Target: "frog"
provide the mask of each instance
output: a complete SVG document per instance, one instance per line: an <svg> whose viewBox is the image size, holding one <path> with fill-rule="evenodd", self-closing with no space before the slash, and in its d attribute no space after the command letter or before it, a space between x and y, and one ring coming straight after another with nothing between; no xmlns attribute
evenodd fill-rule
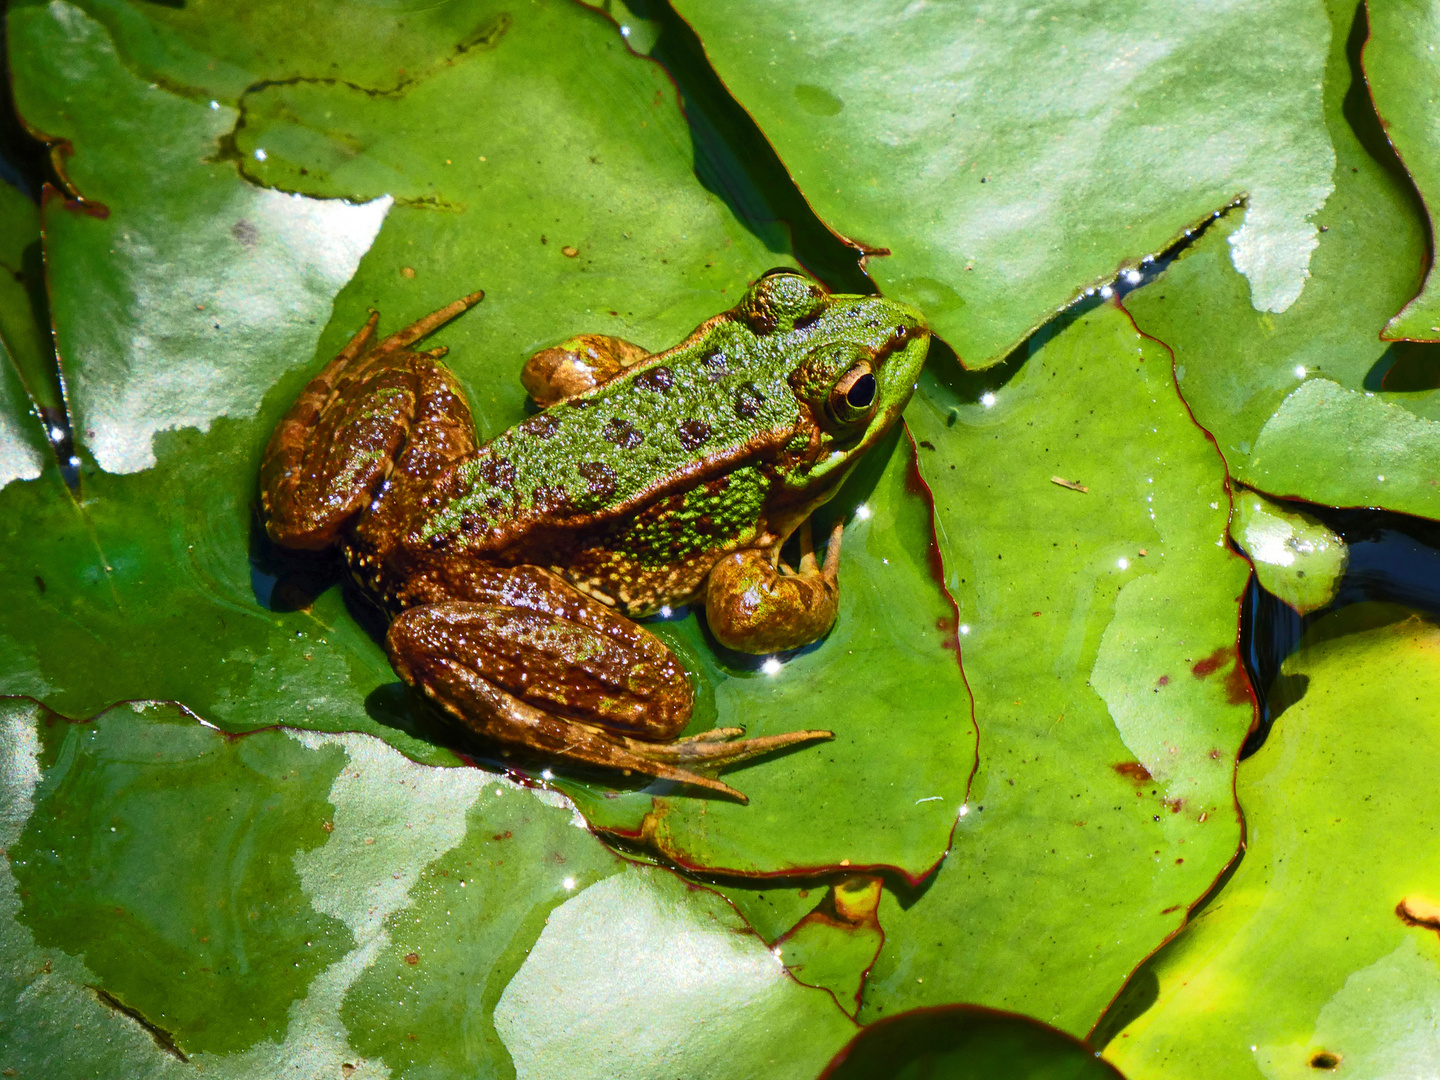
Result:
<svg viewBox="0 0 1440 1080"><path fill-rule="evenodd" d="M452 721L512 754L672 783L745 803L748 797L719 778L720 769L835 735L815 728L746 738L744 727L724 727L680 737L692 717L696 688L671 647L638 620L688 606L702 609L715 642L739 653L771 656L819 642L837 621L841 521L818 552L808 520L901 416L927 353L930 331L918 310L882 296L830 293L799 271L776 267L749 284L736 306L704 321L678 345L656 352L604 334L582 334L531 355L520 370L532 414L482 444L461 384L442 360L446 347L416 348L423 339L484 299L473 292L379 340L377 311L303 390L276 426L261 459L259 508L268 537L280 547L310 552L338 548L355 587L388 621L384 646L395 673ZM780 558L792 534L796 539L794 567Z"/></svg>

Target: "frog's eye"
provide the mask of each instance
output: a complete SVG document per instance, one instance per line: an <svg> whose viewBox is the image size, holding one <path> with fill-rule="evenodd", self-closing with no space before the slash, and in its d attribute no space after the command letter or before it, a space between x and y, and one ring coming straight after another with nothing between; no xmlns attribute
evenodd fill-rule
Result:
<svg viewBox="0 0 1440 1080"><path fill-rule="evenodd" d="M868 419L873 410L877 395L877 382L869 361L864 359L852 365L837 379L828 396L826 407L830 418L838 424L848 426Z"/></svg>
<svg viewBox="0 0 1440 1080"><path fill-rule="evenodd" d="M777 267L767 272L752 285L738 307L737 312L754 333L761 335L772 333L778 328L788 329L803 325L821 312L825 305L825 294L820 288L792 268Z"/></svg>

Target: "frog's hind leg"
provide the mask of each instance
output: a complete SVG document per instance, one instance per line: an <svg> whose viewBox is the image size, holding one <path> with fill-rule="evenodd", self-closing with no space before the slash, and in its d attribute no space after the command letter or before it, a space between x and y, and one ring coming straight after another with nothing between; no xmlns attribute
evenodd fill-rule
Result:
<svg viewBox="0 0 1440 1080"><path fill-rule="evenodd" d="M378 313L372 312L364 326L307 386L278 423L266 449L261 469L260 500L268 534L282 547L322 550L370 503L417 424L424 424L438 399L448 405L455 392L447 372L435 362L446 350L412 353L408 347L478 302L483 294L476 293L456 301L377 343Z"/></svg>
<svg viewBox="0 0 1440 1080"><path fill-rule="evenodd" d="M718 729L672 742L690 718L694 694L682 665L655 635L536 567L481 572L467 592L475 598L414 606L395 618L387 636L387 647L394 670L465 726L501 743L533 753L700 786L744 801L744 796L712 776L717 769L792 745L833 737L829 731L804 731L740 740L741 728Z"/></svg>

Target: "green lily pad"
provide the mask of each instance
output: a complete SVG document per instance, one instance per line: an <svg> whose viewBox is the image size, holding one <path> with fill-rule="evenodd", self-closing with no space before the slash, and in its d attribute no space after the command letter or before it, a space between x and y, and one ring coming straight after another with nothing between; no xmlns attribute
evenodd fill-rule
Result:
<svg viewBox="0 0 1440 1080"><path fill-rule="evenodd" d="M1247 851L1236 872L1189 927L1146 967L1158 983L1158 999L1110 1041L1105 1055L1133 1078L1197 1075L1267 1078L1336 1075L1389 1077L1428 1072L1435 1062L1434 1019L1440 1008L1440 859L1432 842L1438 822L1430 773L1440 740L1433 703L1440 692L1440 630L1430 623L1378 605L1359 605L1318 620L1282 669L1286 676L1309 680L1303 696L1280 716L1263 747L1239 767L1236 793L1247 814Z"/></svg>
<svg viewBox="0 0 1440 1080"><path fill-rule="evenodd" d="M0 339L0 490L15 480L32 480L40 476L49 454L49 448L43 433L39 416L35 412L4 342Z"/></svg>
<svg viewBox="0 0 1440 1080"><path fill-rule="evenodd" d="M1432 237L1437 229L1433 208L1440 199L1440 124L1436 121L1437 87L1440 83L1440 61L1435 50L1440 41L1440 17L1431 5L1413 0L1397 0L1367 6L1371 32L1363 53L1365 75L1371 96L1385 127L1386 134L1426 202ZM1421 291L1385 326L1384 335L1389 340L1440 341L1440 285L1431 269Z"/></svg>
<svg viewBox="0 0 1440 1080"><path fill-rule="evenodd" d="M1184 923L1185 914L1235 854L1241 834L1231 791L1234 760L1254 716L1252 695L1236 649L1238 605L1250 568L1225 545L1229 505L1222 462L1175 393L1168 353L1136 332L1122 311L1108 304L1079 316L1005 368L978 375L928 373L906 415L920 449L920 470L934 494L946 584L959 603L959 639L980 733L980 766L946 861L920 897L884 897L878 915L887 940L866 989L862 1020L956 1000L1026 1013L1074 1034L1086 1033L1137 964Z"/></svg>
<svg viewBox="0 0 1440 1080"><path fill-rule="evenodd" d="M1284 506L1248 490L1241 490L1236 499L1235 514L1230 526L1232 537L1251 559L1259 582L1267 591L1283 600L1303 615L1326 606L1335 599L1348 564L1348 548L1343 540L1314 516Z"/></svg>
<svg viewBox="0 0 1440 1080"><path fill-rule="evenodd" d="M156 1030L180 1054L236 1052L262 1039L278 1041L286 1029L288 1010L317 975L351 949L354 940L342 922L311 907L294 864L325 842L333 809L323 796L344 764L341 752L313 753L277 732L233 742L176 708L144 710L144 721L119 709L84 725L49 716L38 728L40 779L27 828L6 850L21 898L19 921L29 928L38 946L82 956L106 996Z"/></svg>
<svg viewBox="0 0 1440 1080"><path fill-rule="evenodd" d="M44 295L44 270L41 252L40 215L38 207L17 188L0 180L0 348L5 349L31 400L46 416L63 417L65 410L49 332Z"/></svg>
<svg viewBox="0 0 1440 1080"><path fill-rule="evenodd" d="M557 908L496 1008L495 1021L522 1077L600 1080L618 1075L649 1080L686 1076L812 1077L856 1030L828 993L800 986L722 898L656 869L638 869L595 884Z"/></svg>
<svg viewBox="0 0 1440 1080"><path fill-rule="evenodd" d="M1357 49L1365 28L1350 0L1331 3L1333 34L1324 87L1326 123L1337 152L1336 190L1315 219L1324 230L1312 259L1311 280L1297 303L1283 313L1258 312L1249 303L1246 283L1231 265L1229 240L1239 226L1234 213L1217 223L1155 282L1125 300L1138 325L1173 348L1179 385L1198 422L1214 435L1234 477L1263 492L1337 506L1378 506L1431 517L1440 516L1440 476L1434 464L1440 445L1440 365L1428 346L1380 341L1387 319L1416 291L1426 256L1426 231L1420 208L1373 115L1358 66Z"/></svg>
<svg viewBox="0 0 1440 1080"><path fill-rule="evenodd" d="M1320 91L1329 27L1315 5L1289 2L1259 10L1147 3L1078 8L1058 2L1025 7L891 4L856 8L813 0L798 6L682 0L675 6L697 31L717 72L767 135L820 217L840 233L890 253L867 264L885 294L917 304L968 367L993 364L1087 286L1100 285L1241 195L1247 195L1253 216L1233 247L1234 264L1247 275L1256 311L1286 311L1302 293L1317 227L1308 220L1330 196L1335 159L1321 119Z"/></svg>
<svg viewBox="0 0 1440 1080"><path fill-rule="evenodd" d="M829 990L846 1013L854 1016L861 1005L864 983L884 941L884 933L876 916L884 880L879 877L859 875L837 881L819 905L785 933L774 946L782 962L798 982Z"/></svg>
<svg viewBox="0 0 1440 1080"><path fill-rule="evenodd" d="M118 707L86 722L67 721L26 699L0 699L5 762L0 779L0 837L9 860L0 864L0 1026L3 1064L21 1075L164 1076L178 1066L222 1077L275 1076L297 1069L366 1077L525 1075L536 1051L530 1033L597 992L623 1013L639 1000L674 1012L659 1038L680 1040L693 1061L706 1043L741 1071L769 1071L784 1050L796 1075L812 1075L855 1030L827 993L800 987L722 899L659 870L628 865L593 839L563 799L478 770L421 766L369 736L267 729L236 738L202 725L181 708L160 702ZM537 978L559 983L542 1010L512 1007ZM735 1030L759 1024L765 1038L725 1039L716 1020L724 1014ZM564 942L565 934L597 917L608 933L586 928L584 949ZM649 1075L638 1047L626 1044L627 1075ZM600 1023L612 1036L619 1013Z"/></svg>
<svg viewBox="0 0 1440 1080"><path fill-rule="evenodd" d="M907 1012L866 1027L825 1070L820 1080L988 1080L999 1076L1015 1080L1117 1080L1119 1073L1076 1039L1025 1016L964 1005L950 1005Z"/></svg>

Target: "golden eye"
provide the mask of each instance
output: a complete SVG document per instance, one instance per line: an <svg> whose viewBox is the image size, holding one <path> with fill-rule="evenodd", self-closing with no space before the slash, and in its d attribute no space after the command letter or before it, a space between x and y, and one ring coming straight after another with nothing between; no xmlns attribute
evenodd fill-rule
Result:
<svg viewBox="0 0 1440 1080"><path fill-rule="evenodd" d="M832 419L840 424L847 425L868 419L877 397L877 383L869 361L861 361L852 365L837 379L828 396L827 409Z"/></svg>

